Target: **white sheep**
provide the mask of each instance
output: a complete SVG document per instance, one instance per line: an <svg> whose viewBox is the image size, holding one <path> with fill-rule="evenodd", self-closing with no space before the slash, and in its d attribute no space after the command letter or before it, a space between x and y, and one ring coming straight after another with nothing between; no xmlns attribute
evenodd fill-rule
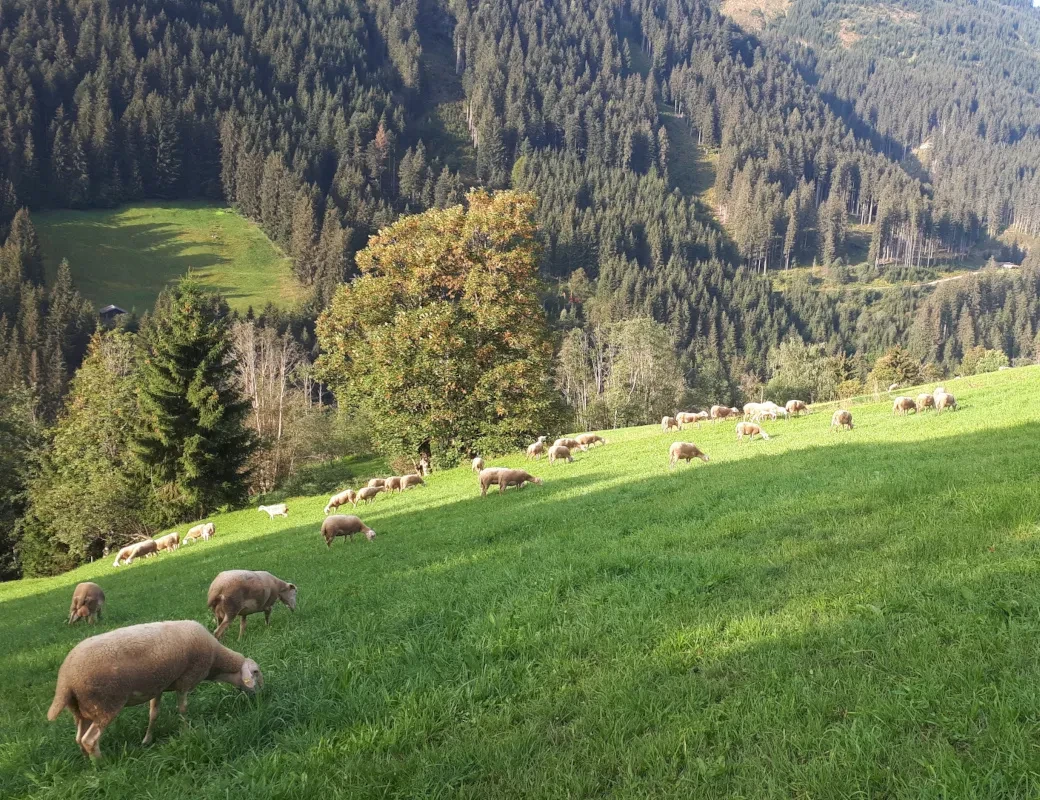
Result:
<svg viewBox="0 0 1040 800"><path fill-rule="evenodd" d="M737 424L735 429L738 441L742 441L746 435L752 441L757 434L764 440L768 441L770 437L759 425L753 422L742 421Z"/></svg>
<svg viewBox="0 0 1040 800"><path fill-rule="evenodd" d="M376 537L376 532L363 523L356 515L334 515L326 518L321 527L321 533L329 549L335 537L347 537L352 543L354 534L363 533L368 541L372 541Z"/></svg>
<svg viewBox="0 0 1040 800"><path fill-rule="evenodd" d="M472 459L471 464L471 469L474 473L478 473L485 468L485 463L484 459L478 456Z"/></svg>
<svg viewBox="0 0 1040 800"><path fill-rule="evenodd" d="M158 548L155 540L148 539L144 541L131 544L124 547L119 551L113 564L114 567L119 567L121 562L127 565L131 564L135 558L148 557L157 554Z"/></svg>
<svg viewBox="0 0 1040 800"><path fill-rule="evenodd" d="M834 412L832 418L831 429L840 428L850 430L854 429L852 414L848 411L843 409L839 409Z"/></svg>
<svg viewBox="0 0 1040 800"><path fill-rule="evenodd" d="M400 477L400 492L416 486L424 486L425 482L422 476L418 474L408 474Z"/></svg>
<svg viewBox="0 0 1040 800"><path fill-rule="evenodd" d="M276 602L281 601L294 613L296 605L297 587L280 579L266 571L228 570L218 574L209 587L207 605L214 615L217 625L214 635L219 641L235 616L240 617L239 640L245 632L247 614L264 612L265 622L269 626L271 612Z"/></svg>
<svg viewBox="0 0 1040 800"><path fill-rule="evenodd" d="M287 518L288 514L287 504L283 503L268 506L260 505L258 511L267 513L272 521L277 516Z"/></svg>
<svg viewBox="0 0 1040 800"><path fill-rule="evenodd" d="M562 445L555 445L550 447L548 453L548 461L550 465L554 464L557 460L562 460L572 464L573 460L570 449Z"/></svg>
<svg viewBox="0 0 1040 800"><path fill-rule="evenodd" d="M698 448L695 444L686 442L674 442L671 446L669 451L670 457L670 467L674 467L679 460L684 460L689 464L695 457L708 464L710 458Z"/></svg>
<svg viewBox="0 0 1040 800"><path fill-rule="evenodd" d="M211 522L206 523L201 523L191 528L185 536L185 543L191 542L201 538L203 541L207 541L215 535L215 525Z"/></svg>
<svg viewBox="0 0 1040 800"><path fill-rule="evenodd" d="M332 496L324 508L323 512L327 517L332 509L336 509L345 504L350 502L355 508L357 503L357 494L351 489L346 489Z"/></svg>
<svg viewBox="0 0 1040 800"><path fill-rule="evenodd" d="M168 551L174 551L178 549L180 545L180 534L177 532L172 532L163 536L156 540L156 544L157 552Z"/></svg>

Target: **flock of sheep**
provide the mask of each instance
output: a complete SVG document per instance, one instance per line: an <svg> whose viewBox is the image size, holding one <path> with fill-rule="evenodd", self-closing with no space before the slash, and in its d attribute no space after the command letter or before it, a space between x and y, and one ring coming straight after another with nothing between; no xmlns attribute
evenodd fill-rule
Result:
<svg viewBox="0 0 1040 800"><path fill-rule="evenodd" d="M87 757L100 758L99 740L104 730L124 707L149 702L149 720L143 744L150 743L163 692L177 692L179 713L186 712L187 695L203 680L225 682L251 694L263 685L263 676L256 662L223 646L219 641L236 617L240 618L239 639L244 634L247 615L262 612L268 625L272 609L279 601L295 611L297 587L264 571L231 570L220 573L210 585L206 602L217 624L213 634L197 621L154 622L125 627L83 640L70 651L60 668L54 698L47 717L52 721L67 707L76 722L76 742ZM806 402L791 399L784 407L770 402L748 403L741 409L716 405L701 412L681 412L661 420L662 431L682 430L685 425L740 418L735 428L738 440L769 437L759 423L810 412ZM329 513L347 504L370 503L381 493L391 494L426 484L420 473L373 480L357 491L347 489L333 495L325 506L321 534L328 548L336 537L352 538L360 532L371 542L377 534L356 516ZM574 460L571 452L608 444L602 436L590 433L555 440L551 446L542 435L525 450L529 460L547 456L549 465ZM476 456L470 463L483 497L494 484L501 493L511 486L521 488L527 483L542 484L542 480L524 470L486 466L484 459ZM106 596L100 586L89 582L76 585L67 624L84 619L92 623L100 619ZM932 394L895 398L892 412L903 415L933 407L937 412L958 407L955 398L938 386ZM120 550L113 566L178 548L182 542L177 532L132 544ZM675 441L669 448L670 467L697 459L708 462L710 458L693 443ZM212 539L216 527L210 522L193 526L184 537L184 542ZM840 408L832 415L831 428L853 430L852 413ZM288 516L287 505L259 506L271 518Z"/></svg>

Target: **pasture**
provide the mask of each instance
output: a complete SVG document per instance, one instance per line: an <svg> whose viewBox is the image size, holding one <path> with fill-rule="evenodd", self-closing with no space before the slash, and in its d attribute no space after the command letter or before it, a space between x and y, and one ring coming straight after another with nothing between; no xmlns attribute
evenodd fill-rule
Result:
<svg viewBox="0 0 1040 800"><path fill-rule="evenodd" d="M76 287L98 308L111 304L140 313L151 309L159 291L191 270L201 283L224 296L232 307L244 312L250 305L259 310L270 300L277 305L290 306L302 300L307 292L293 277L289 259L282 255L257 226L230 209L199 202L153 202L104 210L44 212L33 216L50 280L63 258L68 259Z"/></svg>
<svg viewBox="0 0 1040 800"><path fill-rule="evenodd" d="M0 585L0 797L134 797L402 797L949 798L1035 797L1040 791L1040 430L1040 366L945 382L960 403L960 411L893 417L890 400L853 407L855 431L830 433L831 406L804 418L763 423L772 440L737 443L733 423L706 423L677 435L652 426L606 433L609 442L565 464L528 463L521 455L487 462L528 468L546 482L482 499L469 468L433 473L426 485L356 511L379 534L374 542L337 540L329 551L318 533L327 495L289 499L289 518L272 520L254 508L217 516L215 539L114 570L107 559L59 577ZM255 700L219 684L203 684L192 694L184 721L167 695L150 747L141 746L148 706L125 709L100 741L106 759L94 766L77 749L70 715L46 722L58 667L71 647L89 634L144 621L188 618L214 626L206 608L206 588L219 570L265 569L299 586L297 612L277 606L269 629L254 615L241 642L233 625L224 643L259 662L266 686ZM64 625L74 584L95 579L109 595L104 621L94 628ZM712 459L668 470L668 446L677 439L696 442Z"/></svg>

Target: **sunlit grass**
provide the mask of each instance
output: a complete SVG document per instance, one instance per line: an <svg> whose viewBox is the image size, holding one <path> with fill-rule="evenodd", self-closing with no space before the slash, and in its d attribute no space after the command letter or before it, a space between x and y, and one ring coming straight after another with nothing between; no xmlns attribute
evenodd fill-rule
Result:
<svg viewBox="0 0 1040 800"><path fill-rule="evenodd" d="M667 434L652 426L607 433L608 443L565 465L529 467L546 483L480 499L475 476L465 469L433 474L427 486L359 510L378 538L325 548L318 531L326 496L289 499L290 519L270 521L253 508L219 516L215 540L121 569L96 563L59 578L0 585L0 795L44 798L105 797L698 797L1031 797L1040 792L1036 771L1040 733L1039 402L1040 367L945 382L961 404L959 412L894 418L888 401L854 407L855 431L830 433L830 411L765 425L772 441L737 444L731 422ZM298 612L276 609L270 629L254 616L242 641L225 640L260 663L267 682L255 701L224 686L204 684L192 695L185 723L166 699L152 747L141 747L146 707L127 709L101 739L108 760L95 769L79 754L70 717L45 720L61 658L91 629L63 625L74 583L97 579L110 597L101 631L152 619L208 619L205 589L218 571L230 568L267 569L299 586ZM668 445L677 438L697 442L712 460L668 470ZM527 465L520 455L493 464Z"/></svg>

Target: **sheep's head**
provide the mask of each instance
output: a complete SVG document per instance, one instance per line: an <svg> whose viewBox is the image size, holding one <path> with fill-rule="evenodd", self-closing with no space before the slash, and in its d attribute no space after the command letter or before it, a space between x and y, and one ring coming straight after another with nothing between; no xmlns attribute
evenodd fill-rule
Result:
<svg viewBox="0 0 1040 800"><path fill-rule="evenodd" d="M699 457L703 462L708 463L710 459L708 455L703 453L701 453Z"/></svg>
<svg viewBox="0 0 1040 800"><path fill-rule="evenodd" d="M530 478L530 482L534 484L541 485L543 482L541 478L535 477Z"/></svg>
<svg viewBox="0 0 1040 800"><path fill-rule="evenodd" d="M280 600L294 612L296 607L297 587L293 584L289 584L279 595Z"/></svg>
<svg viewBox="0 0 1040 800"><path fill-rule="evenodd" d="M255 694L263 685L263 677L260 669L257 663L251 659L245 659L240 670L237 682L242 689L250 694Z"/></svg>
<svg viewBox="0 0 1040 800"><path fill-rule="evenodd" d="M370 528L365 531L366 540L371 541L376 537L376 532Z"/></svg>

